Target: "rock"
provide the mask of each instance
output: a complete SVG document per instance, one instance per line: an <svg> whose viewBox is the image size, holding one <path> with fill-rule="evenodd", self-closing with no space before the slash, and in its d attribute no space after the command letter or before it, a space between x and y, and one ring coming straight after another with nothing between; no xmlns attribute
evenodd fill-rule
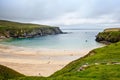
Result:
<svg viewBox="0 0 120 80"><path fill-rule="evenodd" d="M100 65L100 63L95 63L95 65Z"/></svg>
<svg viewBox="0 0 120 80"><path fill-rule="evenodd" d="M0 36L0 39L5 39L7 37L3 36Z"/></svg>
<svg viewBox="0 0 120 80"><path fill-rule="evenodd" d="M84 70L88 67L90 66L87 64L84 65L83 65L76 71L83 71Z"/></svg>

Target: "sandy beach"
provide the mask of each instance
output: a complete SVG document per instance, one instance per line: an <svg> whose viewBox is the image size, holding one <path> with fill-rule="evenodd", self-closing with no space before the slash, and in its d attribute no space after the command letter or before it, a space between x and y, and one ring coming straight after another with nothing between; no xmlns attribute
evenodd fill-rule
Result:
<svg viewBox="0 0 120 80"><path fill-rule="evenodd" d="M45 76L45 77L49 76L58 70L59 70L72 61L81 57L85 55L89 52L89 50L85 50L81 51L77 50L63 50L47 49L35 49L19 47L3 45L0 44L0 64L3 65L7 66L23 74L30 76Z"/></svg>

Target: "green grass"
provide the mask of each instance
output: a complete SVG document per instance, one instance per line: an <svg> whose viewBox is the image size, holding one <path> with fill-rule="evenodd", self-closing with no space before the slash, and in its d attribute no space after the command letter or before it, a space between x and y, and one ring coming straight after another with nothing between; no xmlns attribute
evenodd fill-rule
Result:
<svg viewBox="0 0 120 80"><path fill-rule="evenodd" d="M106 65L100 64L102 65L92 65L85 69L86 70L80 71L73 71L63 74L60 75L55 78L62 76L60 77L66 77L64 78L70 79L70 76L72 79L72 77L77 79L78 80L82 79L83 80L112 80L113 77L113 80L116 78L116 79L120 79L120 74L119 76L120 72L120 65Z"/></svg>
<svg viewBox="0 0 120 80"><path fill-rule="evenodd" d="M24 75L19 73L20 72L17 72L13 70L2 65L0 65L0 80L6 80L15 78L20 77L24 77Z"/></svg>
<svg viewBox="0 0 120 80"><path fill-rule="evenodd" d="M43 25L34 24L26 23L22 23L10 21L0 20L0 25L3 26L14 28L25 28L23 29L30 28L36 28L45 27L49 27L51 26Z"/></svg>
<svg viewBox="0 0 120 80"><path fill-rule="evenodd" d="M120 28L108 28L103 31L105 32L116 31L120 31Z"/></svg>
<svg viewBox="0 0 120 80"><path fill-rule="evenodd" d="M56 76L64 74L70 72L74 72L75 71L76 72L80 67L81 66L85 64L91 65L95 65L93 64L98 63L103 64L115 62L120 62L120 41L119 43L111 44L113 45L105 46L105 47L92 50L89 54L84 57L72 62L66 66L66 67L52 75L52 76Z"/></svg>

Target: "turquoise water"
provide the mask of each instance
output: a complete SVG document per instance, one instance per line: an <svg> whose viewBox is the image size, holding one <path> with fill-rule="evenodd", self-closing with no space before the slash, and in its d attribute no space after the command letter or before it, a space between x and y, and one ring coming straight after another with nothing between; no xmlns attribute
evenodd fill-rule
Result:
<svg viewBox="0 0 120 80"><path fill-rule="evenodd" d="M0 43L4 44L11 45L22 47L32 48L36 49L39 48L37 49L42 48L57 49L75 50L79 50L90 49L96 48L104 45L102 44L101 44L95 41L95 37L98 33L99 32L103 31L101 30L79 30L81 29L77 30L72 30L66 29L68 30L61 30L65 32L69 32L70 33L66 34L50 35L41 37L26 39L17 39L7 40L3 42Z"/></svg>

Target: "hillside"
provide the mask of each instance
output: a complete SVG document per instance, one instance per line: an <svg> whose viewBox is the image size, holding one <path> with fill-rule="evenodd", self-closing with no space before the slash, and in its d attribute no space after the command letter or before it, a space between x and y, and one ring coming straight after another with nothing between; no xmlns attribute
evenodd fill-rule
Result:
<svg viewBox="0 0 120 80"><path fill-rule="evenodd" d="M72 77L77 79L82 78L82 80L86 80L90 79L97 80L107 80L105 79L112 80L116 80L120 79L120 52L120 41L119 43L111 44L113 45L105 46L105 47L92 50L89 54L84 57L72 62L60 71L59 71L52 75L52 77L56 77L61 76L68 77L68 79L71 75Z"/></svg>
<svg viewBox="0 0 120 80"><path fill-rule="evenodd" d="M50 35L63 33L62 32L59 28L60 27L53 27L45 25L32 24L22 23L8 21L0 20L0 38L3 38L1 39L6 38L29 38L39 36Z"/></svg>
<svg viewBox="0 0 120 80"><path fill-rule="evenodd" d="M104 31L99 33L96 37L96 41L104 43L114 43L120 41L120 28L108 28L110 29L105 29Z"/></svg>
<svg viewBox="0 0 120 80"><path fill-rule="evenodd" d="M24 77L24 75L17 72L11 69L4 66L0 65L0 80L4 80L11 79L18 77Z"/></svg>

